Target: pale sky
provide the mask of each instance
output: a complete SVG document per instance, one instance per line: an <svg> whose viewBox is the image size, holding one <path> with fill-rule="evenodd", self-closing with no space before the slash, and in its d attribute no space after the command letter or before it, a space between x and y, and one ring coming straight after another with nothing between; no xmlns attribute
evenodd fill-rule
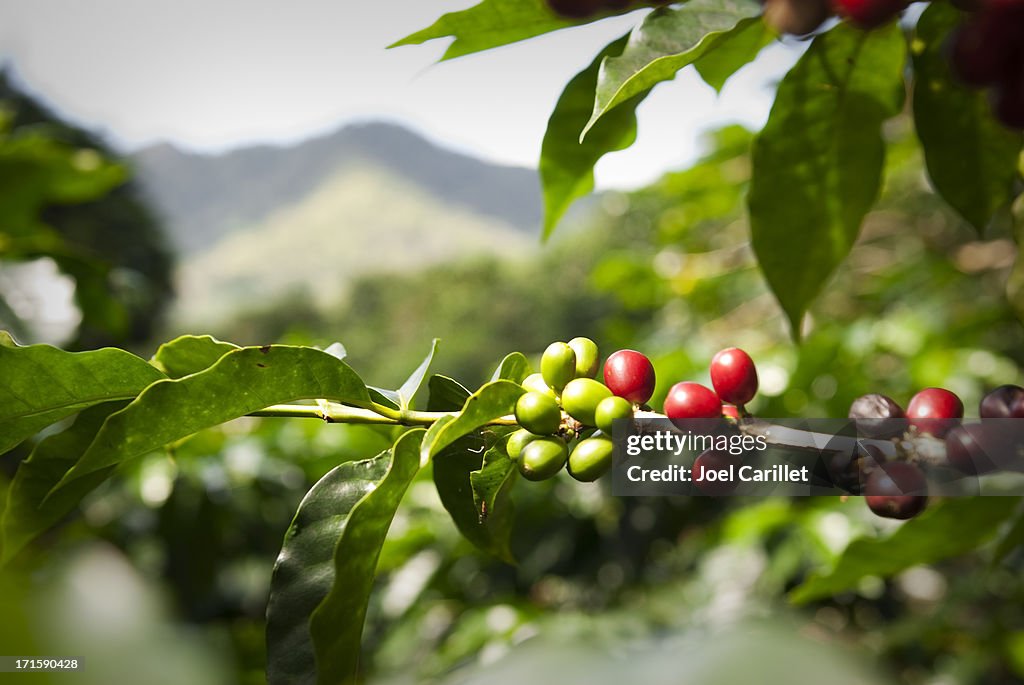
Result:
<svg viewBox="0 0 1024 685"><path fill-rule="evenodd" d="M404 123L440 143L495 161L535 167L546 121L563 85L609 41L625 32L641 16L637 13L435 65L445 46L444 41L386 51L384 46L432 22L441 13L470 6L476 0L373 0L358 3L348 0L97 0L0 0L0 55L29 87L65 115L105 134L123 150L167 140L191 149L212 151L254 142L289 142L354 121L383 118ZM630 150L607 157L597 168L600 187L634 187L694 158L700 131L731 120L759 128L767 116L772 96L766 85L781 77L798 56L793 46L775 45L731 81L719 98L690 70L658 88L640 109L640 141Z"/></svg>

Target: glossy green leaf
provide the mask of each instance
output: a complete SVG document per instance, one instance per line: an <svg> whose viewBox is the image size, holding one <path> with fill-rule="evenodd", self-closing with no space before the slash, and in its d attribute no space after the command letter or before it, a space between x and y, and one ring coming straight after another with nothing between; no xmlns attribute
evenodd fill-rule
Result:
<svg viewBox="0 0 1024 685"><path fill-rule="evenodd" d="M309 624L316 656L317 680L318 685L347 685L357 682L361 634L378 559L389 528L404 495L420 468L420 445L424 432L418 428L401 436L392 450L389 468L383 478L367 488L367 494L352 507L333 551L333 575L330 590L314 611Z"/></svg>
<svg viewBox="0 0 1024 685"><path fill-rule="evenodd" d="M516 383L520 383L531 373L531 365L525 356L522 353L514 352L507 355L498 366L491 378L492 381L503 380L508 380Z"/></svg>
<svg viewBox="0 0 1024 685"><path fill-rule="evenodd" d="M861 579L870 576L888 577L916 565L927 564L968 552L980 546L994 535L1002 523L1018 506L1017 498L1001 497L976 497L946 500L905 524L887 537L858 539L850 544L830 571L812 576L792 592L791 600L796 603L803 603L837 594L854 588Z"/></svg>
<svg viewBox="0 0 1024 685"><path fill-rule="evenodd" d="M966 88L958 84L951 73L946 43L951 31L963 22L963 14L949 3L931 3L918 20L912 46L915 81L913 103L915 126L924 151L929 178L941 197L979 231L983 230L996 212L1012 201L1022 140L1021 133L1008 130L994 119L985 92Z"/></svg>
<svg viewBox="0 0 1024 685"><path fill-rule="evenodd" d="M203 429L217 425L273 405L305 399L322 399L366 407L370 402L366 387L356 373L345 363L321 351L310 348L283 346L242 348L225 355L212 367L181 379L161 381L150 386L128 406L110 417L94 441L57 487L63 487L78 477L132 459Z"/></svg>
<svg viewBox="0 0 1024 685"><path fill-rule="evenodd" d="M457 411L462 408L472 393L457 381L446 376L434 374L428 382L429 396L427 410L435 412L440 411Z"/></svg>
<svg viewBox="0 0 1024 685"><path fill-rule="evenodd" d="M601 66L592 115L583 132L583 136L587 136L598 120L615 107L645 93L661 82L673 79L677 72L717 46L736 28L758 20L762 5L756 0L691 0L676 9L661 9L648 14L641 24L633 30L621 55L606 57Z"/></svg>
<svg viewBox="0 0 1024 685"><path fill-rule="evenodd" d="M403 410L412 408L415 398L422 386L437 350L439 340L434 338L430 352L417 369L414 371L397 391L400 406Z"/></svg>
<svg viewBox="0 0 1024 685"><path fill-rule="evenodd" d="M210 336L198 336L184 335L160 346L154 356L151 363L166 374L168 378L177 379L209 368L227 353L240 348L230 343L220 341Z"/></svg>
<svg viewBox="0 0 1024 685"><path fill-rule="evenodd" d="M905 43L898 24L865 33L842 23L815 38L810 47L781 83L768 122L753 144L753 172L748 200L753 247L766 279L789 319L795 337L799 337L802 316L839 263L845 258L857 238L861 223L879 195L886 146L881 133L882 122L900 111L904 91L903 78Z"/></svg>
<svg viewBox="0 0 1024 685"><path fill-rule="evenodd" d="M56 496L44 501L49 492L72 466L92 441L109 415L125 406L126 402L111 402L93 406L81 412L69 428L46 438L37 445L27 459L20 463L10 486L0 525L0 564L8 562L33 539L57 523L80 503L81 499L110 475L112 468L103 469L77 481Z"/></svg>
<svg viewBox="0 0 1024 685"><path fill-rule="evenodd" d="M495 502L508 473L505 465L515 466L507 456L500 452L501 462L492 454L501 450L486 450L485 440L478 432L459 439L436 455L433 462L433 478L442 503L451 516L461 534L482 551L509 563L514 563L509 545L512 511L508 502ZM479 481L482 497L478 498L478 493L474 486L474 478Z"/></svg>
<svg viewBox="0 0 1024 685"><path fill-rule="evenodd" d="M435 23L400 40L389 47L418 44L440 38L450 37L454 38L441 59L446 60L516 42L539 35L576 25L575 23L558 17L547 8L544 0L484 0L476 5L467 9L444 14Z"/></svg>
<svg viewBox="0 0 1024 685"><path fill-rule="evenodd" d="M526 392L520 384L506 380L499 380L485 385L468 399L459 414L450 421L439 421L433 425L424 439L422 449L422 458L425 463L442 450L460 438L495 420L513 414L517 399Z"/></svg>
<svg viewBox="0 0 1024 685"><path fill-rule="evenodd" d="M4 453L42 429L87 407L102 402L134 398L152 383L165 378L158 369L130 353L116 349L103 349L89 352L69 353L48 345L35 345L23 347L0 346L0 453Z"/></svg>
<svg viewBox="0 0 1024 685"><path fill-rule="evenodd" d="M575 200L590 193L594 187L594 166L605 154L627 148L635 142L637 133L636 108L649 91L644 91L600 121L582 142L579 138L591 116L600 67L605 57L622 54L628 35L608 45L589 66L574 77L564 89L548 122L542 146L539 169L545 207L544 238L550 236L561 218Z"/></svg>
<svg viewBox="0 0 1024 685"><path fill-rule="evenodd" d="M399 501L418 469L418 448L422 429L403 434L392 448L372 459L341 464L323 477L304 497L289 528L273 571L267 614L267 676L269 685L353 682L356 671L365 606L370 594L377 557ZM323 634L314 639L311 620L318 607L326 607L321 623L340 608L351 612L339 626L322 625L337 636ZM313 641L339 649L322 664ZM345 673L335 680L328 680L328 674L338 673L339 665ZM339 588L328 606L333 586Z"/></svg>
<svg viewBox="0 0 1024 685"><path fill-rule="evenodd" d="M773 42L775 38L763 21L752 21L741 23L725 34L713 50L707 52L694 62L695 68L703 80L717 92L721 91L728 79L740 69L753 61L764 47Z"/></svg>

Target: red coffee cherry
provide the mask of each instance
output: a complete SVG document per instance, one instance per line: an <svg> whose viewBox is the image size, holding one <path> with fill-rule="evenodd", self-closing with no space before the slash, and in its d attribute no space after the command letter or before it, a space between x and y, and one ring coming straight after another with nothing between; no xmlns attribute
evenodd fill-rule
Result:
<svg viewBox="0 0 1024 685"><path fill-rule="evenodd" d="M722 404L722 416L733 419L738 421L741 417L739 410L736 406L729 404Z"/></svg>
<svg viewBox="0 0 1024 685"><path fill-rule="evenodd" d="M1024 388L1014 385L1003 385L990 392L981 400L979 408L979 417L984 418L1024 418Z"/></svg>
<svg viewBox="0 0 1024 685"><path fill-rule="evenodd" d="M909 5L909 0L834 0L834 7L837 13L859 28L866 30L877 28L891 21Z"/></svg>
<svg viewBox="0 0 1024 685"><path fill-rule="evenodd" d="M740 463L740 457L724 452L719 452L712 450L708 450L700 454L695 460L692 471L692 478L695 485L703 494L711 496L722 496L730 494L736 489L737 485L734 479L725 478L721 480L717 477L731 468L731 472L735 477L736 469Z"/></svg>
<svg viewBox="0 0 1024 685"><path fill-rule="evenodd" d="M916 427L919 432L929 434L941 438L964 414L963 403L956 394L941 388L927 388L917 393L911 400L906 412L910 425Z"/></svg>
<svg viewBox="0 0 1024 685"><path fill-rule="evenodd" d="M664 404L664 410L667 417L671 419L707 419L720 418L722 414L722 402L712 390L698 383L692 382L681 382L674 385L669 391Z"/></svg>
<svg viewBox="0 0 1024 685"><path fill-rule="evenodd" d="M713 357L710 367L711 380L715 391L722 401L739 406L744 405L750 401L756 393L758 388L758 379L755 365L750 356L745 352L737 348L728 348L719 352Z"/></svg>
<svg viewBox="0 0 1024 685"><path fill-rule="evenodd" d="M646 356L639 352L632 350L621 350L612 354L606 361L604 368L604 382L614 395L626 398L634 404L641 405L648 401L654 392L656 380L655 371L652 363Z"/></svg>
<svg viewBox="0 0 1024 685"><path fill-rule="evenodd" d="M905 462L892 462L875 469L869 477L864 489L865 497L868 507L878 516L896 519L909 519L920 513L927 506L927 482L923 472L915 465Z"/></svg>

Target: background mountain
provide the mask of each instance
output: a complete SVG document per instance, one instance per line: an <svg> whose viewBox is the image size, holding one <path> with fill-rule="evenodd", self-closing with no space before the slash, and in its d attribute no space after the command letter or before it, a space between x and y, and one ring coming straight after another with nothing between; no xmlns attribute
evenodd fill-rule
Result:
<svg viewBox="0 0 1024 685"><path fill-rule="evenodd" d="M176 323L193 326L219 320L254 303L309 297L318 307L336 302L356 278L371 273L407 271L463 257L516 251L528 253L538 247L542 204L535 170L495 165L439 147L409 130L391 124L373 123L345 127L331 134L290 146L251 146L216 155L195 154L164 143L141 150L131 158L139 184L165 219L168 237L178 253Z"/></svg>
<svg viewBox="0 0 1024 685"><path fill-rule="evenodd" d="M131 158L144 190L169 223L170 240L184 254L208 248L230 232L248 229L286 206L297 204L341 172L371 166L401 179L446 204L498 221L525 232L537 232L542 212L539 184L535 170L491 164L438 146L404 127L383 123L368 123L348 126L334 132L290 146L263 145L246 147L215 155L187 152L167 143L144 148Z"/></svg>

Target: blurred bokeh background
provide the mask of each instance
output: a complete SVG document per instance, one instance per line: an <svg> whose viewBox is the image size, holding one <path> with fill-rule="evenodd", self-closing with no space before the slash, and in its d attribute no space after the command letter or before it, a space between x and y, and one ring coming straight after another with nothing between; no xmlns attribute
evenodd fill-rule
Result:
<svg viewBox="0 0 1024 685"><path fill-rule="evenodd" d="M180 68L145 74L141 63L184 57L126 39L97 58L113 28L130 33L139 12L122 2L103 2L85 25L47 1L32 9L1 1L5 63L0 97L0 325L24 343L46 341L74 350L115 344L148 356L160 342L180 333L209 333L237 343L342 344L367 382L393 388L421 361L435 336L442 341L435 369L474 387L513 349L535 356L550 342L586 334L607 353L627 345L650 353L660 374L655 405L677 379L705 380L710 355L727 344L745 347L758 361L763 391L750 409L763 416L844 417L853 397L874 390L904 401L921 386L948 386L973 407L987 388L1023 380L1024 333L1007 292L1018 250L1009 233L978 236L931 193L908 121L891 121L886 191L854 250L810 313L804 345L796 347L751 255L744 213L750 132L764 121L772 80L794 61L801 45L772 45L768 59L737 76L720 99L685 77L641 113L642 144L599 168L600 192L580 203L548 244L540 241L541 198L532 159L559 86L621 27L590 28L566 43L541 38L530 62L512 69L517 48L413 77L432 57L422 51L398 65L383 46L456 3L387 3L409 12L343 11L340 3L309 3L308 12L342 11L336 32L315 28L302 13L235 7L194 26L196 54ZM855 591L795 609L785 594L813 570L833 561L854 538L898 525L870 516L858 500L613 499L606 483L583 485L567 478L516 488L515 567L484 557L459 536L425 472L408 494L385 548L366 635L366 671L378 682L521 682L523 677L607 684L638 676L655 683L829 682L950 684L1024 682L1024 592L1019 555L995 567L981 554L910 569L890 581L869 577ZM273 557L303 492L334 465L384 450L394 436L382 429L252 417L205 432L137 462L89 496L80 512L29 552L0 581L0 654L82 654L88 666L77 683L263 683L263 616ZM374 39L363 62L328 48L366 25ZM232 54L232 47L288 59L274 72ZM30 446L0 458L0 490ZM527 84L554 53L575 55ZM195 19L198 5L185 2L167 21ZM363 89L373 98L316 99Z"/></svg>

